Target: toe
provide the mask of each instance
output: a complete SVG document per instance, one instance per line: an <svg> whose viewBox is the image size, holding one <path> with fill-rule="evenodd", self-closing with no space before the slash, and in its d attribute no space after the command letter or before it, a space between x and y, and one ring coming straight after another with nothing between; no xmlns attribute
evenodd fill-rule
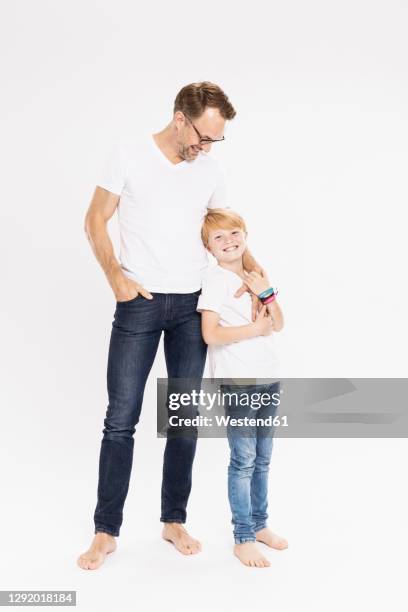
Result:
<svg viewBox="0 0 408 612"><path fill-rule="evenodd" d="M96 568L98 564L99 558L98 556L94 556L89 560L88 567L90 569L94 569Z"/></svg>

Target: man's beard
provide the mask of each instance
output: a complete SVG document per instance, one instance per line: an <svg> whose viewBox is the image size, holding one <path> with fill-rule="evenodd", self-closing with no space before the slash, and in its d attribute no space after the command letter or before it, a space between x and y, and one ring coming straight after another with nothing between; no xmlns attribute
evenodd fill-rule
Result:
<svg viewBox="0 0 408 612"><path fill-rule="evenodd" d="M198 153L199 151L198 150L197 155L194 155L195 151L196 150L192 149L190 145L188 145L182 144L179 149L179 154L184 160L189 162L192 161L198 157Z"/></svg>

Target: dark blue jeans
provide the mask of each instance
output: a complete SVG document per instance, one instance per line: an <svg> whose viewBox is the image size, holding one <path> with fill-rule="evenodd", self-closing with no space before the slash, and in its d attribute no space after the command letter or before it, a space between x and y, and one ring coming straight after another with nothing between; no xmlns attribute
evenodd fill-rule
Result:
<svg viewBox="0 0 408 612"><path fill-rule="evenodd" d="M154 300L149 300L140 295L129 301L116 303L116 307L110 341L107 372L107 384L109 403L107 408L100 453L99 466L98 499L94 515L95 533L102 531L118 537L123 518L123 508L128 491L133 459L134 435L141 411L146 381L154 361L162 332L164 332L164 347L168 378L192 378L201 380L204 369L207 347L201 336L201 315L195 310L201 290L188 294L174 294L152 293ZM162 489L161 521L185 523L186 519L186 508L191 488L192 468L196 448L197 436L168 436L164 454Z"/></svg>

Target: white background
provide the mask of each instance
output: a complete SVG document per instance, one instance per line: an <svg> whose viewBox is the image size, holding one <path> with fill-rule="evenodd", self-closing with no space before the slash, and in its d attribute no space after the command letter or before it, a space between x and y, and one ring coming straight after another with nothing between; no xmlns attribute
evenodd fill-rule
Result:
<svg viewBox="0 0 408 612"><path fill-rule="evenodd" d="M407 144L407 3L388 0L207 2L132 2L128 1L2 2L0 28L2 76L1 115L2 214L0 243L2 268L1 503L1 589L75 589L80 610L186 610L270 608L281 611L383 610L393 598L392 611L406 610L405 588L408 496L406 489L407 444L405 440L276 440L271 473L271 527L289 539L288 551L268 553L273 566L266 570L245 569L233 558L230 519L226 496L227 441L199 441L188 527L205 543L202 555L184 558L159 538L160 471L164 442L155 438L155 378L166 373L161 349L147 385L142 420L137 430L133 474L117 551L98 572L79 570L75 560L92 540L100 442L107 401L105 377L108 345L115 299L85 237L83 221L103 161L116 137L143 130L159 131L171 120L173 101L182 85L209 79L224 88L238 114L227 126L225 142L212 147L227 173L231 206L247 218L250 248L278 288L287 326L276 338L286 376L353 377L407 377L407 294L405 231ZM116 216L109 226L117 246Z"/></svg>

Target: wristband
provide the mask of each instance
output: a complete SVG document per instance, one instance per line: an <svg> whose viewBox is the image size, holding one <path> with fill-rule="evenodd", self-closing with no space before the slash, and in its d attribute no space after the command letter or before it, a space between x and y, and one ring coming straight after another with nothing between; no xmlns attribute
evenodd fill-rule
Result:
<svg viewBox="0 0 408 612"><path fill-rule="evenodd" d="M276 297L277 293L274 294L262 300L262 304L265 305L269 304L270 303L276 299Z"/></svg>
<svg viewBox="0 0 408 612"><path fill-rule="evenodd" d="M268 297L268 296L273 294L275 292L273 288L274 287L270 287L262 292L257 296L261 299Z"/></svg>
<svg viewBox="0 0 408 612"><path fill-rule="evenodd" d="M270 303L276 299L276 297L277 293L275 293L261 300L263 305L269 304Z"/></svg>

